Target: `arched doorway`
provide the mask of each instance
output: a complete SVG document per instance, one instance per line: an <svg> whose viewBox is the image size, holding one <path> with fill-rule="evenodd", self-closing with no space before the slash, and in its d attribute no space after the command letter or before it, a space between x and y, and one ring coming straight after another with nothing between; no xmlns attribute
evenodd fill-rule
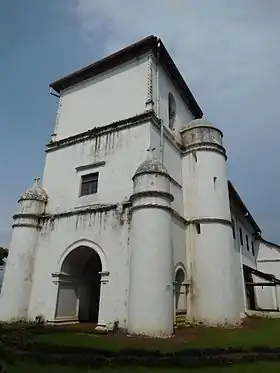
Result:
<svg viewBox="0 0 280 373"><path fill-rule="evenodd" d="M100 273L102 270L102 265L99 255L93 249L86 246L80 246L71 251L64 260L61 267L61 271L59 275L59 284L56 314L56 319L74 319L83 322L97 322L98 318L100 294Z"/></svg>

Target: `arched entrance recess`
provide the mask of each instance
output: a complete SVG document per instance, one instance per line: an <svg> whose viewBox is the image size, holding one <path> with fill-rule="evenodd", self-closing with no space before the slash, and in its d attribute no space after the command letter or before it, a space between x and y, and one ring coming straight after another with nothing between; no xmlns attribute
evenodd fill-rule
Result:
<svg viewBox="0 0 280 373"><path fill-rule="evenodd" d="M56 319L70 319L77 320L81 322L97 322L98 318L100 295L100 273L102 270L102 265L100 257L96 251L89 247L81 245L70 251L63 261L59 275L59 283L56 313Z"/></svg>
<svg viewBox="0 0 280 373"><path fill-rule="evenodd" d="M185 274L184 270L180 267L176 269L175 278L175 295L175 308L176 312L179 311L185 311L186 309L186 293Z"/></svg>

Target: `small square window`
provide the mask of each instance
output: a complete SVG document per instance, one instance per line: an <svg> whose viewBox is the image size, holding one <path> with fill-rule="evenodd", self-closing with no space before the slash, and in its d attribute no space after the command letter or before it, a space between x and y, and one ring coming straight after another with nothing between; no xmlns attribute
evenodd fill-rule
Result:
<svg viewBox="0 0 280 373"><path fill-rule="evenodd" d="M249 243L248 236L246 233L246 246L248 252L249 250Z"/></svg>
<svg viewBox="0 0 280 373"><path fill-rule="evenodd" d="M240 242L241 246L243 246L243 235L242 230L243 229L239 228Z"/></svg>
<svg viewBox="0 0 280 373"><path fill-rule="evenodd" d="M83 196L97 193L98 187L98 178L99 174L98 172L96 173L89 174L87 175L83 175L81 179L81 187L80 196Z"/></svg>

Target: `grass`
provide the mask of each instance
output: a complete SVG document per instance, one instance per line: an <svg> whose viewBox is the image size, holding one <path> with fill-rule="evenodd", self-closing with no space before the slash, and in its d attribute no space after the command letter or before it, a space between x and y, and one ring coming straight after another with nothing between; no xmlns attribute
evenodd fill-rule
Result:
<svg viewBox="0 0 280 373"><path fill-rule="evenodd" d="M44 329L42 334L36 332L29 334L28 339L55 346L88 347L116 351L124 349L158 350L164 352L194 348L198 349L211 348L218 348L241 347L245 349L249 349L253 347L280 347L280 320L276 319L248 319L242 328L232 329L225 329L198 327L185 329L178 332L173 340L131 338L119 333L112 335L98 335L84 332L74 329L71 331L57 330L56 328ZM114 373L118 372L129 373L132 369L134 373L177 373L181 372L192 373L275 373L280 371L280 362L263 362L243 364L237 364L232 366L216 367L209 367L192 369L188 368L184 369L177 368L169 369L152 369L141 367L109 368L89 369L70 366L40 365L29 362L20 363L16 362L14 366L9 366L6 373L45 373L49 372L54 373Z"/></svg>
<svg viewBox="0 0 280 373"><path fill-rule="evenodd" d="M280 369L280 363L272 363L260 362L262 363L251 364L247 364L237 365L229 367L218 367L198 369L159 369L137 368L133 368L133 373L205 373L279 373ZM129 368L118 368L88 369L80 369L63 366L42 366L34 364L21 363L15 365L8 368L7 373L69 373L130 373L132 369L128 367Z"/></svg>
<svg viewBox="0 0 280 373"><path fill-rule="evenodd" d="M99 348L109 350L118 350L126 348L158 349L162 351L169 351L193 348L215 348L238 347L249 348L257 346L274 347L280 347L280 320L274 319L261 319L249 328L228 329L206 328L193 328L187 329L181 337L172 341L168 340L146 339L145 341L134 338L113 336L102 336L91 334L72 332L59 333L51 332L50 333L36 336L34 340L53 345L76 346Z"/></svg>

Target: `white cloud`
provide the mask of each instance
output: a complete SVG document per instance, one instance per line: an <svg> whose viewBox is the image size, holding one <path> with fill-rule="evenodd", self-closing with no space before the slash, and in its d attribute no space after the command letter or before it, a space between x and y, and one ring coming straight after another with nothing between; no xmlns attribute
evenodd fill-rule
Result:
<svg viewBox="0 0 280 373"><path fill-rule="evenodd" d="M278 108L280 77L280 50L278 46L280 34L280 0L237 0L233 1L219 0L92 0L76 0L73 9L82 34L91 43L98 43L98 48L102 47L104 56L152 33L161 37L208 118L224 130L226 144L229 154L231 176L257 219L272 238L280 240L279 232L270 226L267 217L266 205L271 206L271 216L280 222L279 216L280 204L277 199L280 186L279 161L279 153L275 150L280 132L278 121Z"/></svg>

